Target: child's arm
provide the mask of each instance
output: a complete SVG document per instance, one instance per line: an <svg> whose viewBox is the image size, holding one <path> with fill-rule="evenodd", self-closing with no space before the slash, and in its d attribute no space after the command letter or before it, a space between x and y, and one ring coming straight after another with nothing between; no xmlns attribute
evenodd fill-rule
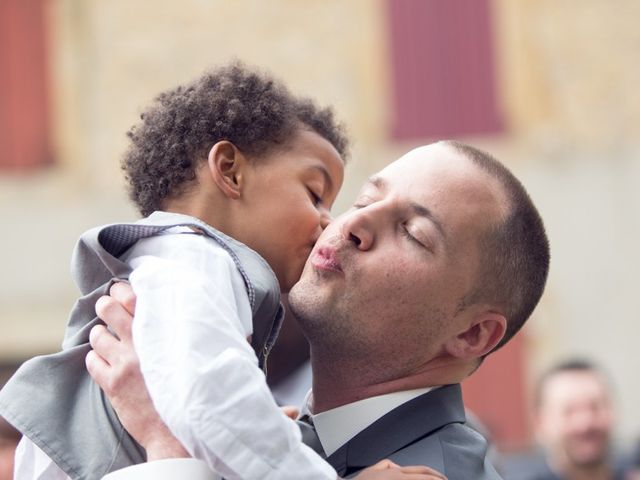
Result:
<svg viewBox="0 0 640 480"><path fill-rule="evenodd" d="M233 262L224 251L193 256L194 244L207 240L195 235L168 235L181 238L168 259L147 254L131 261L135 269L129 279L138 297L133 332L133 341L139 356L141 369L152 399L162 419L191 455L202 459L228 479L277 479L298 478L301 471L307 472L304 478L335 479L335 471L309 448L302 444L298 427L281 412L272 397L263 374L257 367L257 359L246 338L249 332L243 326L251 322L247 295L240 281L242 291L232 288L233 277L239 275ZM194 258L181 259L182 252Z"/></svg>

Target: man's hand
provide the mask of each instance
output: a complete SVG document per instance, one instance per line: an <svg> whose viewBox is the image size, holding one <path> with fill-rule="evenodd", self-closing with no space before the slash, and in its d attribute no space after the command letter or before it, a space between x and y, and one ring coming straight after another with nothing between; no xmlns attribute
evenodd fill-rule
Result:
<svg viewBox="0 0 640 480"><path fill-rule="evenodd" d="M361 480L447 480L444 475L426 466L413 466L401 467L389 460L383 460L364 470L354 478Z"/></svg>
<svg viewBox="0 0 640 480"><path fill-rule="evenodd" d="M172 435L157 413L145 385L140 369L138 359L133 346L131 329L135 307L135 296L129 284L120 282L111 286L110 295L101 297L96 304L96 314L115 332L115 336L103 325L94 326L90 333L90 343L93 349L86 355L86 368L94 380L105 392L123 425L136 441L146 449L148 460L189 456L177 439Z"/></svg>

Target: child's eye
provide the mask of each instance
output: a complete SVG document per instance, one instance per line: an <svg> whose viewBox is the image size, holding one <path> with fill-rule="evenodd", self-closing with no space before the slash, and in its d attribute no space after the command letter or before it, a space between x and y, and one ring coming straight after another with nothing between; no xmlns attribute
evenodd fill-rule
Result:
<svg viewBox="0 0 640 480"><path fill-rule="evenodd" d="M313 190L309 189L308 190L308 191L315 206L318 206L322 201L321 197L314 192Z"/></svg>

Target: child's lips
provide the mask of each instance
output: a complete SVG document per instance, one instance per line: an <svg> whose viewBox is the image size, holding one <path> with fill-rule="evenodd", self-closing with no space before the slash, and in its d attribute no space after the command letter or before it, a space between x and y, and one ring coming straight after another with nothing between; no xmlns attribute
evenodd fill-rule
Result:
<svg viewBox="0 0 640 480"><path fill-rule="evenodd" d="M312 255L311 260L312 265L317 269L327 271L342 272L341 264L335 249L327 246L318 248Z"/></svg>

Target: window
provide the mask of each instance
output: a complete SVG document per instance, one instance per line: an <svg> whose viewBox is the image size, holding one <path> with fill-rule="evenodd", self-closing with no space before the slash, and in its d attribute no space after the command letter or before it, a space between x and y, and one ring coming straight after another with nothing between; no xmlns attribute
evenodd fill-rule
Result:
<svg viewBox="0 0 640 480"><path fill-rule="evenodd" d="M0 0L0 171L25 170L51 162L48 137L46 72L45 55L45 33L44 0Z"/></svg>
<svg viewBox="0 0 640 480"><path fill-rule="evenodd" d="M387 0L391 39L393 99L391 134L394 139L411 139L429 137L445 138L464 135L500 132L502 124L496 102L490 0Z"/></svg>

